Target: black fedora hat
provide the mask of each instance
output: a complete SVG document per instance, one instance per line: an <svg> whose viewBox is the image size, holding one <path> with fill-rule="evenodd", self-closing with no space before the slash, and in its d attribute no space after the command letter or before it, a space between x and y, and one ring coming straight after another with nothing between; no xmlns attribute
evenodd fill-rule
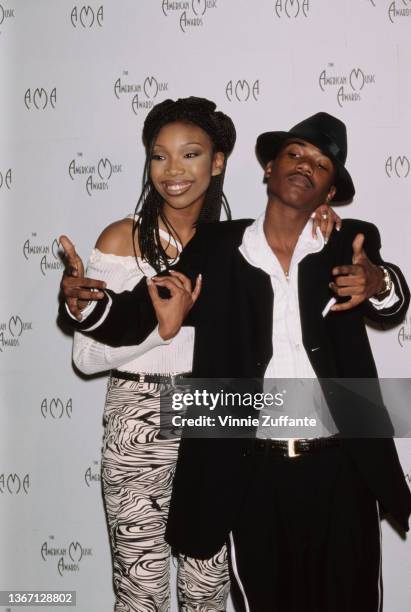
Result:
<svg viewBox="0 0 411 612"><path fill-rule="evenodd" d="M346 126L342 121L324 112L319 112L297 124L287 132L267 132L258 136L256 146L257 157L264 168L267 163L275 158L286 141L295 138L307 141L320 149L333 163L336 173L335 181L336 193L333 199L333 203L350 201L356 193L352 179L345 167L347 152L347 143Z"/></svg>

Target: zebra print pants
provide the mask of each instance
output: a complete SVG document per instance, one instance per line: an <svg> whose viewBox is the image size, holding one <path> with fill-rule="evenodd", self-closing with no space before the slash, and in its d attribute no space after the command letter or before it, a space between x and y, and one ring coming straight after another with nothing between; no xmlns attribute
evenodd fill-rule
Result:
<svg viewBox="0 0 411 612"><path fill-rule="evenodd" d="M168 612L170 608L170 548L164 539L165 530L179 443L179 439L162 439L159 435L160 413L160 393L168 390L164 384L142 383L111 377L109 381L104 416L104 432L102 456L102 474L103 490L113 558L113 579L116 598L115 612ZM216 556L205 561L184 557L178 559L177 588L180 612L216 612L225 610L229 589L229 578L225 546Z"/></svg>

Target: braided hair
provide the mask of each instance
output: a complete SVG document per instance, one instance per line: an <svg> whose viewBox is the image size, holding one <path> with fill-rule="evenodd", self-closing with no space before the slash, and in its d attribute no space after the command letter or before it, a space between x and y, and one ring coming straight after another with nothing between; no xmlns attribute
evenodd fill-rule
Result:
<svg viewBox="0 0 411 612"><path fill-rule="evenodd" d="M204 130L211 139L213 146L213 153L218 152L224 153L225 161L232 151L236 140L236 133L234 125L230 117L216 110L216 104L204 98L190 97L179 99L175 101L168 99L154 106L147 116L144 123L142 137L146 152L146 159L144 167L142 191L135 210L132 236L135 256L138 264L135 242L135 235L138 228L138 242L141 258L147 261L157 272L168 267L174 262L167 256L166 251L161 242L159 230L159 218L163 223L170 235L179 236L163 212L163 199L154 187L150 177L150 166L153 147L157 136L162 127L172 122L185 122L193 124ZM222 207L228 219L232 219L228 202L223 192L223 187L225 172L225 165L220 175L212 176L199 217L196 224L215 221L219 221Z"/></svg>

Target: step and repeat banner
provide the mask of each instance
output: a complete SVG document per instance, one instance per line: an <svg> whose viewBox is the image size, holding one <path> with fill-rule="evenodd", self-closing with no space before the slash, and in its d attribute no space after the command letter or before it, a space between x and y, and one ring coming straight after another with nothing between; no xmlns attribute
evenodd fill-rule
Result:
<svg viewBox="0 0 411 612"><path fill-rule="evenodd" d="M254 217L264 210L266 199L261 170L254 155L255 136L264 131L286 129L319 110L339 116L347 125L349 143L348 166L358 191L353 203L338 210L342 217L361 218L375 223L381 231L384 259L398 263L411 282L411 133L410 120L411 0L108 0L84 3L65 0L0 0L0 225L1 229L0 356L1 369L0 454L0 589L76 591L78 612L110 612L113 608L110 553L101 493L100 459L106 376L82 377L71 364L71 338L56 326L57 298L62 268L57 237L68 234L86 259L103 227L133 211L139 194L144 156L140 133L146 113L160 100L194 95L208 97L233 118L238 131L238 141L227 168L226 191L235 217ZM383 521L383 564L386 611L407 612L411 598L411 544ZM411 376L411 314L401 326L385 332L370 329L370 338L381 376L406 378ZM397 443L408 482L411 478L411 441L403 438ZM0 612L18 608L0 603Z"/></svg>

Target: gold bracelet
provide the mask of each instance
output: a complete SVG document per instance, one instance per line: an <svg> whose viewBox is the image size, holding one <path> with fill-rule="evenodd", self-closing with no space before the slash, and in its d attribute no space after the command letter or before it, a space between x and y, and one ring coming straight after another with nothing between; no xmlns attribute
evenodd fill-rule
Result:
<svg viewBox="0 0 411 612"><path fill-rule="evenodd" d="M384 297L390 293L392 289L393 285L393 282L389 273L388 269L382 266L379 266L383 273L383 286L381 290L376 294L375 295L376 298L380 299Z"/></svg>

